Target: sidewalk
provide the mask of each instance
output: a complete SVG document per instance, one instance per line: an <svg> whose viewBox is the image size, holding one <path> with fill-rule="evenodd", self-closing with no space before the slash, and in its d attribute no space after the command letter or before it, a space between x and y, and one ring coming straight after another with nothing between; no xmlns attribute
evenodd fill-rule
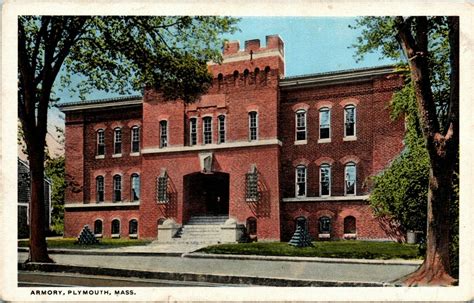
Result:
<svg viewBox="0 0 474 303"><path fill-rule="evenodd" d="M342 259L310 258L213 255L186 253L181 256L176 247L167 246L167 253L164 247L159 252L153 245L143 246L140 250L136 247L118 248L103 250L50 250L50 255L57 265L42 267L44 271L63 271L115 275L182 280L192 280L224 283L289 286L383 286L415 270L420 265L421 261L388 260L364 260ZM25 261L27 257L27 252L19 252L19 263Z"/></svg>

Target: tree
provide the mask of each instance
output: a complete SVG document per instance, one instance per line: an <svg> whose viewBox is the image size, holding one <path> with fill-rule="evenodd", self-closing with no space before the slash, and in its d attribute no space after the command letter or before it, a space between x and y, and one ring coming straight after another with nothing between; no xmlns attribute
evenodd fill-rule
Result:
<svg viewBox="0 0 474 303"><path fill-rule="evenodd" d="M235 31L237 19L226 17L192 17L184 16L170 17L78 16L19 16L18 24L18 113L22 128L31 170L30 245L29 262L52 262L47 253L47 248L43 229L38 227L44 225L43 182L45 151L44 153L48 109L55 101L55 90L71 85L71 75L79 75L84 79L78 86L82 96L93 89L125 93L142 90L143 86L160 90L167 99L181 99L187 102L193 101L206 91L212 79L205 64L209 61L221 62L222 34Z"/></svg>
<svg viewBox="0 0 474 303"><path fill-rule="evenodd" d="M450 285L456 282L450 275L449 238L450 223L448 215L453 195L453 177L456 173L459 143L459 17L427 17L384 17L372 18L368 17L359 19L356 26L364 29L358 39L357 56L380 48L382 55L397 59L403 58L409 69L417 106L417 112L430 166L427 205L427 247L425 261L418 270L405 278L404 282L409 285L438 284Z"/></svg>

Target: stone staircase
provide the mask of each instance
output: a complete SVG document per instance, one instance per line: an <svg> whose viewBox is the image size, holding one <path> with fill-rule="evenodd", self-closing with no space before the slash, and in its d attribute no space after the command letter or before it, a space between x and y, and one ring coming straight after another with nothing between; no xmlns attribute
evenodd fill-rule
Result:
<svg viewBox="0 0 474 303"><path fill-rule="evenodd" d="M190 218L187 224L183 225L173 238L173 242L177 243L190 244L216 244L221 242L221 226L225 223L229 216L194 216Z"/></svg>

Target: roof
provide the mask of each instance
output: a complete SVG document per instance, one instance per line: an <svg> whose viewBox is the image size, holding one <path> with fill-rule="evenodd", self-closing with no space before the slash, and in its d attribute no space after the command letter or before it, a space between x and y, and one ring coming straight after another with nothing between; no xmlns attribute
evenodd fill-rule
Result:
<svg viewBox="0 0 474 303"><path fill-rule="evenodd" d="M65 112L77 110L97 108L102 108L112 106L116 107L117 106L127 106L134 105L142 103L142 95L129 95L131 96L126 96L110 98L89 100L69 102L68 103L58 104L57 106L61 111Z"/></svg>

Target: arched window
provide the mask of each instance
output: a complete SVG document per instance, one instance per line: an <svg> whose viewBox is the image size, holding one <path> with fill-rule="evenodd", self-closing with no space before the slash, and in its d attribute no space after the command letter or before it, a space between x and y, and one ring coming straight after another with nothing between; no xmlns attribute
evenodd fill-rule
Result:
<svg viewBox="0 0 474 303"><path fill-rule="evenodd" d="M256 111L251 111L253 112L249 112L249 140L252 141L258 140L258 115Z"/></svg>
<svg viewBox="0 0 474 303"><path fill-rule="evenodd" d="M114 219L111 224L111 231L112 237L120 237L120 221L118 219Z"/></svg>
<svg viewBox="0 0 474 303"><path fill-rule="evenodd" d="M330 196L331 194L331 167L330 165L325 163L320 166L320 196Z"/></svg>
<svg viewBox="0 0 474 303"><path fill-rule="evenodd" d="M331 220L329 217L325 216L324 216L319 219L319 234L330 234L331 230Z"/></svg>
<svg viewBox="0 0 474 303"><path fill-rule="evenodd" d="M94 234L97 238L98 237L102 236L103 227L102 222L102 220L98 219L94 221Z"/></svg>
<svg viewBox="0 0 474 303"><path fill-rule="evenodd" d="M225 115L219 115L218 118L218 132L219 134L218 139L218 143L225 143L226 139L226 130Z"/></svg>
<svg viewBox="0 0 474 303"><path fill-rule="evenodd" d="M122 153L122 132L121 128L115 128L114 131L114 154L116 154L118 155Z"/></svg>
<svg viewBox="0 0 474 303"><path fill-rule="evenodd" d="M306 166L302 165L298 165L296 168L296 172L295 181L296 192L295 193L296 197L306 197L307 189L307 170Z"/></svg>
<svg viewBox="0 0 474 303"><path fill-rule="evenodd" d="M159 122L160 128L160 148L167 147L168 145L168 124L166 120L163 120Z"/></svg>
<svg viewBox="0 0 474 303"><path fill-rule="evenodd" d="M344 118L345 122L344 133L344 137L355 137L356 135L356 109L354 105L348 105L344 107Z"/></svg>
<svg viewBox="0 0 474 303"><path fill-rule="evenodd" d="M355 195L356 193L356 167L355 163L351 162L349 162L345 167L345 194L348 195Z"/></svg>
<svg viewBox="0 0 474 303"><path fill-rule="evenodd" d="M258 84L259 74L260 74L260 70L257 66L257 68L255 68L254 72L254 76L255 84Z"/></svg>
<svg viewBox="0 0 474 303"><path fill-rule="evenodd" d="M114 175L113 179L114 191L114 202L117 202L122 200L121 193L121 187L122 189L121 182L121 176L119 175Z"/></svg>
<svg viewBox="0 0 474 303"><path fill-rule="evenodd" d="M218 88L220 89L223 83L223 75L224 74L220 73L218 75Z"/></svg>
<svg viewBox="0 0 474 303"><path fill-rule="evenodd" d="M97 176L96 179L96 201L99 202L104 202L104 177L102 176Z"/></svg>
<svg viewBox="0 0 474 303"><path fill-rule="evenodd" d="M302 230L306 230L307 232L308 226L307 219L305 217L301 216L295 219L295 231L299 226Z"/></svg>
<svg viewBox="0 0 474 303"><path fill-rule="evenodd" d="M211 144L212 142L212 117L203 117L203 143L206 144Z"/></svg>
<svg viewBox="0 0 474 303"><path fill-rule="evenodd" d="M138 174L134 173L131 176L131 200L134 201L139 201L140 199L140 178Z"/></svg>
<svg viewBox="0 0 474 303"><path fill-rule="evenodd" d="M246 221L246 226L248 235L253 236L255 236L257 233L257 219L253 217L248 217Z"/></svg>
<svg viewBox="0 0 474 303"><path fill-rule="evenodd" d="M356 219L352 216L348 216L344 218L344 234L356 234Z"/></svg>
<svg viewBox="0 0 474 303"><path fill-rule="evenodd" d="M137 237L138 231L138 221L135 219L133 219L129 221L129 237Z"/></svg>
<svg viewBox="0 0 474 303"><path fill-rule="evenodd" d="M268 81L268 76L270 72L270 70L271 70L269 66L266 66L264 70L265 76L265 85L267 85Z"/></svg>
<svg viewBox="0 0 474 303"><path fill-rule="evenodd" d="M134 153L138 153L140 150L140 128L137 126L133 126L131 129L131 152Z"/></svg>
<svg viewBox="0 0 474 303"><path fill-rule="evenodd" d="M163 224L166 220L166 218L160 218L157 222L157 224L158 226L163 225Z"/></svg>
<svg viewBox="0 0 474 303"><path fill-rule="evenodd" d="M330 139L331 135L330 126L331 125L330 118L330 109L326 107L319 109L319 138L322 139Z"/></svg>
<svg viewBox="0 0 474 303"><path fill-rule="evenodd" d="M104 155L105 155L105 133L103 129L99 129L97 132L97 155L101 156Z"/></svg>
<svg viewBox="0 0 474 303"><path fill-rule="evenodd" d="M239 73L236 69L233 73L234 86L235 84L236 86L239 77Z"/></svg>
<svg viewBox="0 0 474 303"><path fill-rule="evenodd" d="M303 109L301 109L296 111L295 117L296 121L296 134L295 138L297 142L298 141L306 140L307 138L306 131L307 133L306 122L306 111Z"/></svg>

